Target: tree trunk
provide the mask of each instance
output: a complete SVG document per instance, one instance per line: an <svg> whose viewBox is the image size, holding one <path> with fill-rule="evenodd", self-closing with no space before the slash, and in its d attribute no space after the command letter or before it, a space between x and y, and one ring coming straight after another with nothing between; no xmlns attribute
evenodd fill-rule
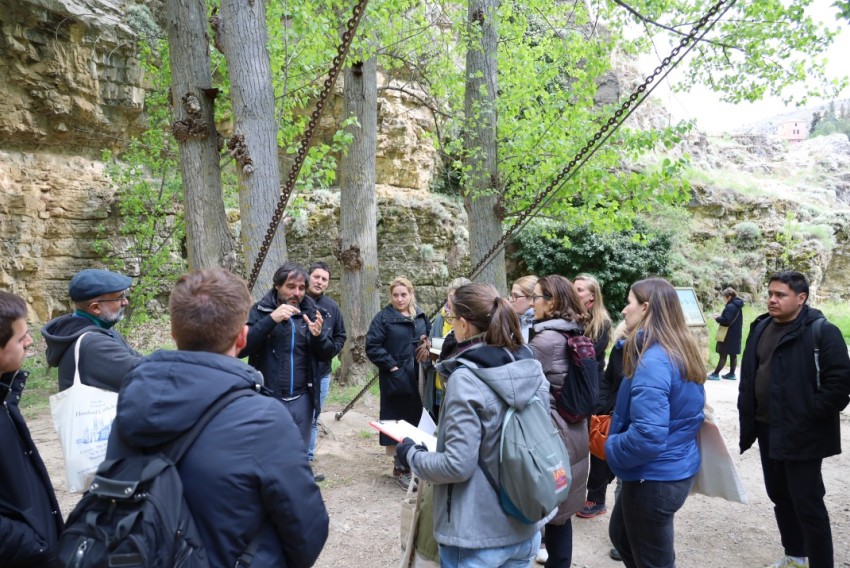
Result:
<svg viewBox="0 0 850 568"><path fill-rule="evenodd" d="M268 39L265 18L265 0L222 0L220 19L217 27L218 39L227 62L231 85L230 93L234 116L234 134L228 143L228 148L236 163L240 201L242 248L248 274L253 267L280 196L280 177L273 89L269 54L266 47ZM282 222L272 241L252 294L256 300L271 286L273 273L286 260L287 254L284 228Z"/></svg>
<svg viewBox="0 0 850 568"><path fill-rule="evenodd" d="M497 118L496 114L497 78L497 41L496 16L498 0L470 0L468 10L468 22L469 42L467 48L465 102L465 146L469 154L467 161L469 171L464 200L465 207L468 214L471 262L474 267L487 253L503 234L497 158ZM505 254L501 250L475 279L492 284L503 294L507 293Z"/></svg>
<svg viewBox="0 0 850 568"><path fill-rule="evenodd" d="M234 244L228 226L223 202L219 163L219 138L215 128L213 109L215 94L211 81L208 37L206 33L206 7L203 0L168 0L167 5L167 25L172 73L171 100L172 132L179 144L185 208L187 249L189 269L198 269L222 266L233 269L235 262Z"/></svg>
<svg viewBox="0 0 850 568"><path fill-rule="evenodd" d="M348 340L341 354L340 382L347 384L362 384L373 369L365 354L365 337L371 320L380 308L378 284L376 177L377 91L376 57L344 69L344 104L343 117L356 117L359 123L346 129L354 137L347 153L341 157L340 250L342 299L341 307L346 324Z"/></svg>

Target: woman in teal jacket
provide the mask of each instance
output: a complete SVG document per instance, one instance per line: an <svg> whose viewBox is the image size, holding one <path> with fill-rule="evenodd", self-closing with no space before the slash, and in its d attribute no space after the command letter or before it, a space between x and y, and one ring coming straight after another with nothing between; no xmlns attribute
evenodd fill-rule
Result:
<svg viewBox="0 0 850 568"><path fill-rule="evenodd" d="M671 568L675 566L674 537L674 515L684 504L700 464L696 435L703 420L705 370L696 342L688 329L675 289L665 279L652 278L633 283L623 313L628 333L624 346L624 379L618 394L609 437L605 447L609 467L624 483L611 516L608 534L628 568Z"/></svg>

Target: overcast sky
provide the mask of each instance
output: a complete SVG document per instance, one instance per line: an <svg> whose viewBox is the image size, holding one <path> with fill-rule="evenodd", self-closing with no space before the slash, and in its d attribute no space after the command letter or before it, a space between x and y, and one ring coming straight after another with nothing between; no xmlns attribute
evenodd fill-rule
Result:
<svg viewBox="0 0 850 568"><path fill-rule="evenodd" d="M736 105L720 102L717 95L704 88L698 87L687 93L673 93L667 85L661 84L654 92L654 96L662 99L675 120L695 118L700 129L710 133L728 132L760 120L797 108L785 106L780 99L772 98L755 103L747 103ZM809 13L833 29L841 29L828 54L828 68L831 75L837 77L850 75L850 31L845 21L836 21L837 9L832 6L835 0L815 0ZM640 64L650 72L657 61L650 58ZM850 98L850 88L843 92L839 98ZM806 106L829 101L817 101L811 100ZM675 70L668 78L668 82L674 81Z"/></svg>

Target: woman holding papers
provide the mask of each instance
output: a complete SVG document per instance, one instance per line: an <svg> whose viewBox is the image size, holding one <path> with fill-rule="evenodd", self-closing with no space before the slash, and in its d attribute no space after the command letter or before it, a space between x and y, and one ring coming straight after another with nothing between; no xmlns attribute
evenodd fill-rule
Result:
<svg viewBox="0 0 850 568"><path fill-rule="evenodd" d="M537 359L541 364L552 393L560 391L568 380L571 355L567 345L567 335L584 335L585 325L591 319L571 282L562 276L552 275L538 279L531 297L534 317L529 343ZM545 554L539 555L544 560L546 568L567 568L571 567L573 535L571 517L585 506L585 491L589 468L589 435L587 420L584 416L576 416L568 421L557 411L554 394L546 397L550 402L550 416L569 452L572 478L568 499L559 506L558 513L545 527Z"/></svg>
<svg viewBox="0 0 850 568"><path fill-rule="evenodd" d="M509 407L536 396L548 398L548 385L530 349L522 343L518 317L507 300L488 284L472 283L456 289L453 302L455 335L458 341L457 357L437 364L437 371L448 377L438 433L436 452L430 452L408 440L397 447L397 460L404 466L409 466L415 475L434 484L434 536L440 547L441 567L474 566L527 568L536 555L540 540L540 529L545 520L535 524L524 524L502 511L498 496L482 470L498 471L499 442L502 424Z"/></svg>
<svg viewBox="0 0 850 568"><path fill-rule="evenodd" d="M608 535L628 568L675 567L674 536L674 515L684 504L700 466L700 454L696 438L703 419L705 370L697 343L688 329L676 291L670 283L660 278L650 278L631 285L626 307L622 311L628 332L623 349L623 380L618 393L608 439L605 446L609 467L622 481L622 488L611 515Z"/></svg>
<svg viewBox="0 0 850 568"><path fill-rule="evenodd" d="M365 349L368 359L379 368L380 402L380 420L404 420L414 425L419 423L423 407L419 392L419 364L429 357L428 335L430 331L430 322L422 310L416 306L413 284L404 277L397 277L390 284L391 302L374 317L367 333ZM393 474L403 488L407 489L411 479L409 474L394 466ZM387 448L387 455L394 455L396 441L381 433L379 443Z"/></svg>

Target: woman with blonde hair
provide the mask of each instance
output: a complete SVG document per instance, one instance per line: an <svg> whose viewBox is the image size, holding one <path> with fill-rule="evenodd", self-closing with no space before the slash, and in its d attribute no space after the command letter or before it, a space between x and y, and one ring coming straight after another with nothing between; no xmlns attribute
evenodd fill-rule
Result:
<svg viewBox="0 0 850 568"><path fill-rule="evenodd" d="M521 332L524 341L528 343L529 335L529 331L534 320L534 312L532 304L532 297L535 285L538 281L538 277L534 275L526 275L514 281L511 288L509 299L514 310L519 317Z"/></svg>
<svg viewBox="0 0 850 568"><path fill-rule="evenodd" d="M444 568L483 566L495 568L527 568L536 554L540 541L539 530L545 519L535 524L526 524L504 512L497 492L488 480L484 467L492 478L498 478L499 448L502 426L509 409L524 408L535 395L544 400L548 393L548 386L539 364L521 338L518 318L508 301L489 284L473 283L456 289L453 300L454 330L458 343L457 356L437 364L437 370L448 378L435 451L429 451L408 438L397 447L397 461L411 469L417 477L434 484L434 536L439 545L440 565Z"/></svg>
<svg viewBox="0 0 850 568"><path fill-rule="evenodd" d="M429 350L427 338L430 331L430 322L424 312L415 305L414 287L408 279L400 276L394 279L389 286L391 301L373 319L367 333L365 349L368 359L379 368L380 402L379 418L383 420L404 420L414 425L419 423L423 406L419 391L419 364L428 358ZM405 490L411 481L410 474L394 466L393 474ZM381 433L379 441L380 445L385 446L387 455L394 455L396 441Z"/></svg>
<svg viewBox="0 0 850 568"><path fill-rule="evenodd" d="M633 283L623 312L628 333L623 348L623 379L616 402L608 439L605 445L608 464L615 475L622 480L622 489L615 503L609 526L609 536L628 568L671 568L675 566L674 535L674 515L684 504L700 466L700 456L696 438L703 420L705 371L699 348L688 328L676 291L670 283L660 278L650 278Z"/></svg>
<svg viewBox="0 0 850 568"><path fill-rule="evenodd" d="M556 401L569 377L569 366L573 364L567 342L567 335L582 335L590 318L573 285L564 276L552 275L538 279L532 297L535 320L531 331L529 344L542 367L549 385L550 415L569 453L572 482L567 499L559 506L557 514L545 527L545 553L538 557L545 562L546 568L567 568L571 565L573 540L571 518L585 505L585 491L589 468L589 434L586 416L565 417L557 410Z"/></svg>

